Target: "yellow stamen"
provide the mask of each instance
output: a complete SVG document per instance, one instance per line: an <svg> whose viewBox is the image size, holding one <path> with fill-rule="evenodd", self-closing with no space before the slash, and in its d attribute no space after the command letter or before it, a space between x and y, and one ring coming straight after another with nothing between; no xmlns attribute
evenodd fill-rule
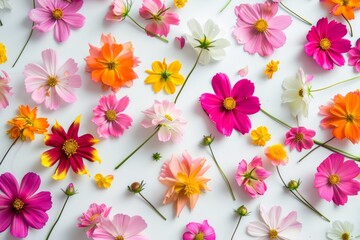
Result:
<svg viewBox="0 0 360 240"><path fill-rule="evenodd" d="M349 113L346 117L346 121L350 123L352 123L354 120L354 116L350 114Z"/></svg>
<svg viewBox="0 0 360 240"><path fill-rule="evenodd" d="M16 198L14 202L12 203L12 207L14 208L16 212L18 212L23 209L24 204L20 199Z"/></svg>
<svg viewBox="0 0 360 240"><path fill-rule="evenodd" d="M272 239L276 239L278 237L278 233L277 230L273 229L272 228L269 232L269 238Z"/></svg>
<svg viewBox="0 0 360 240"><path fill-rule="evenodd" d="M341 237L342 240L349 240L350 238L350 237L348 233L343 233Z"/></svg>
<svg viewBox="0 0 360 240"><path fill-rule="evenodd" d="M227 110L231 110L235 108L236 106L236 102L232 97L228 97L224 99L223 104L224 108Z"/></svg>
<svg viewBox="0 0 360 240"><path fill-rule="evenodd" d="M69 157L76 153L76 152L78 148L78 144L75 139L70 139L65 141L62 147L62 149L68 157Z"/></svg>
<svg viewBox="0 0 360 240"><path fill-rule="evenodd" d="M58 81L59 80L55 77L51 76L49 76L47 82L47 84L49 87L53 87L57 85Z"/></svg>
<svg viewBox="0 0 360 240"><path fill-rule="evenodd" d="M116 120L116 111L114 110L107 110L105 113L105 117L107 121L112 121Z"/></svg>
<svg viewBox="0 0 360 240"><path fill-rule="evenodd" d="M298 142L302 141L304 138L304 134L300 133L299 133L295 135L295 141Z"/></svg>
<svg viewBox="0 0 360 240"><path fill-rule="evenodd" d="M53 18L57 20L58 20L62 19L63 15L63 13L61 9L56 8L52 13Z"/></svg>
<svg viewBox="0 0 360 240"><path fill-rule="evenodd" d="M166 114L165 115L164 117L170 121L173 121L173 119L170 115Z"/></svg>
<svg viewBox="0 0 360 240"><path fill-rule="evenodd" d="M304 97L303 90L304 89L300 89L298 93L298 94L300 97Z"/></svg>
<svg viewBox="0 0 360 240"><path fill-rule="evenodd" d="M329 39L325 38L324 38L322 39L321 39L319 44L321 49L323 50L327 50L330 49L331 45L331 43Z"/></svg>
<svg viewBox="0 0 360 240"><path fill-rule="evenodd" d="M201 233L197 233L195 236L194 240L204 240L204 233L200 232Z"/></svg>
<svg viewBox="0 0 360 240"><path fill-rule="evenodd" d="M123 236L116 236L118 237L114 238L114 240L125 240Z"/></svg>
<svg viewBox="0 0 360 240"><path fill-rule="evenodd" d="M340 177L336 174L332 174L328 179L328 182L332 185L337 185L340 181Z"/></svg>
<svg viewBox="0 0 360 240"><path fill-rule="evenodd" d="M109 70L114 70L116 68L117 64L114 62L109 62L108 61L107 66Z"/></svg>
<svg viewBox="0 0 360 240"><path fill-rule="evenodd" d="M256 21L254 25L254 28L257 32L262 33L266 31L268 27L268 25L267 21L263 19L260 19Z"/></svg>

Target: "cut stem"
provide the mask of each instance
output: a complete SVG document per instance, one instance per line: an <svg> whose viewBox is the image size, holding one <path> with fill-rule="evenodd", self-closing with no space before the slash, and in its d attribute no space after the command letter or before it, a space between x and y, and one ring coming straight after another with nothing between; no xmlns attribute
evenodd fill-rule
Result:
<svg viewBox="0 0 360 240"><path fill-rule="evenodd" d="M295 192L296 190L296 192L304 202L306 202L315 212L316 210L316 213L322 217L322 218L328 222L330 222L330 220L322 214L316 209L304 198L300 192L296 189Z"/></svg>
<svg viewBox="0 0 360 240"><path fill-rule="evenodd" d="M352 26L348 19L342 14L343 17L348 24L349 26L349 31L350 29L349 33L350 31L350 36L353 37L353 31Z"/></svg>
<svg viewBox="0 0 360 240"><path fill-rule="evenodd" d="M0 26L3 26L3 24L0 18Z"/></svg>
<svg viewBox="0 0 360 240"><path fill-rule="evenodd" d="M62 214L65 207L70 196L68 194L65 201L65 202L62 208L58 217L53 225L50 230L46 238L46 240L48 240L55 226L59 220Z"/></svg>
<svg viewBox="0 0 360 240"><path fill-rule="evenodd" d="M20 136L18 136L13 142L8 149L2 159L0 163L0 166L2 164L7 155L11 149L15 144L18 140Z"/></svg>
<svg viewBox="0 0 360 240"><path fill-rule="evenodd" d="M340 84L348 82L354 80L358 78L360 78L360 76L357 76L350 78L336 83L328 86L326 87L321 88L317 89L311 90L311 92L316 92L324 90L335 86Z"/></svg>
<svg viewBox="0 0 360 240"><path fill-rule="evenodd" d="M231 2L233 0L228 0L228 1L220 11L220 13L224 11Z"/></svg>
<svg viewBox="0 0 360 240"><path fill-rule="evenodd" d="M312 26L312 23L308 21L304 18L299 15L289 8L284 4L282 2L278 3L286 10L302 21L307 24L311 26Z"/></svg>
<svg viewBox="0 0 360 240"><path fill-rule="evenodd" d="M303 157L298 160L298 163L302 161L304 159L314 151L320 147L324 145L334 139L334 137L331 138L322 144L317 146L309 151L308 153L303 156Z"/></svg>
<svg viewBox="0 0 360 240"><path fill-rule="evenodd" d="M231 240L233 240L237 230L241 221L242 217L240 214L240 216L236 226L232 235Z"/></svg>
<svg viewBox="0 0 360 240"><path fill-rule="evenodd" d="M166 221L167 219L157 210L155 206L153 206L153 204L144 197L141 193L140 191L139 194L146 203L151 206L151 207L162 219Z"/></svg>
<svg viewBox="0 0 360 240"><path fill-rule="evenodd" d="M142 26L134 19L129 15L126 16L136 25L150 35L164 42L168 43L168 40L152 32L147 30Z"/></svg>

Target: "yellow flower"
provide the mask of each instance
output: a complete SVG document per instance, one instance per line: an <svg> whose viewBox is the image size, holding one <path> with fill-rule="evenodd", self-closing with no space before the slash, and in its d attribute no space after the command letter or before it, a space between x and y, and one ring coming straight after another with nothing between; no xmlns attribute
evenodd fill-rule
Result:
<svg viewBox="0 0 360 240"><path fill-rule="evenodd" d="M266 149L265 152L266 157L270 160L272 164L276 166L281 165L286 165L288 161L288 158L287 153L282 144L274 144Z"/></svg>
<svg viewBox="0 0 360 240"><path fill-rule="evenodd" d="M278 71L279 69L278 65L279 65L280 62L278 61L271 60L266 66L266 68L264 72L264 74L268 76L269 79L272 79L273 73Z"/></svg>
<svg viewBox="0 0 360 240"><path fill-rule="evenodd" d="M98 188L110 188L111 185L114 178L113 175L108 175L104 177L102 174L98 173L99 174L96 174L94 178L97 184Z"/></svg>
<svg viewBox="0 0 360 240"><path fill-rule="evenodd" d="M187 0L174 0L174 5L178 8L180 8L184 7L187 2Z"/></svg>
<svg viewBox="0 0 360 240"><path fill-rule="evenodd" d="M182 66L180 61L176 61L172 62L168 67L164 58L163 62L157 61L152 62L152 70L145 70L149 75L145 80L145 84L153 84L153 89L155 93L159 92L164 88L165 92L169 94L173 94L176 89L175 85L180 85L184 83L184 78L179 72Z"/></svg>
<svg viewBox="0 0 360 240"><path fill-rule="evenodd" d="M5 45L4 46L1 42L0 44L0 64L5 63L7 60L6 50Z"/></svg>
<svg viewBox="0 0 360 240"><path fill-rule="evenodd" d="M251 134L252 142L254 145L261 146L265 146L266 142L270 140L271 136L268 132L268 129L264 126L260 126L254 130L252 130L250 134Z"/></svg>

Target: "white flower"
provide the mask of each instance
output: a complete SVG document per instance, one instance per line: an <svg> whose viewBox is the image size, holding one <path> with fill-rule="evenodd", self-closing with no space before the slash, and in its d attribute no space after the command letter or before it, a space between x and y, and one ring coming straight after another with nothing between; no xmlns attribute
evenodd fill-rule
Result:
<svg viewBox="0 0 360 240"><path fill-rule="evenodd" d="M306 118L308 115L308 111L310 102L312 97L311 92L311 85L310 83L311 77L305 75L302 69L300 68L297 73L296 78L290 77L284 79L282 86L284 91L281 97L283 103L289 104L291 110L291 114L296 118L301 112Z"/></svg>
<svg viewBox="0 0 360 240"><path fill-rule="evenodd" d="M205 23L204 28L200 25L198 21L194 19L188 20L188 27L191 33L191 35L186 34L187 41L189 42L192 47L196 50L198 55L202 48L202 53L200 57L199 62L204 65L209 63L211 59L218 61L225 57L225 52L224 48L230 45L230 42L226 39L219 36L221 34L219 26L217 25L210 19Z"/></svg>
<svg viewBox="0 0 360 240"><path fill-rule="evenodd" d="M352 233L354 227L351 223L347 221L343 222L339 221L334 221L332 225L332 229L330 229L327 233L327 235L328 239L335 240L347 240L354 239L353 235L352 237L351 235L351 231Z"/></svg>
<svg viewBox="0 0 360 240"><path fill-rule="evenodd" d="M0 9L11 9L11 6L8 2L8 0L0 0Z"/></svg>

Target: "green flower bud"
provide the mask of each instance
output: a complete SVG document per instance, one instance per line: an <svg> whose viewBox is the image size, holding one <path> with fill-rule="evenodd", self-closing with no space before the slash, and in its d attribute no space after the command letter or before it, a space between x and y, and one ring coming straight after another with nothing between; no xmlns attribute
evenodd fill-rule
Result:
<svg viewBox="0 0 360 240"><path fill-rule="evenodd" d="M287 187L291 190L296 190L300 185L300 180L296 181L297 180L292 180L288 183Z"/></svg>
<svg viewBox="0 0 360 240"><path fill-rule="evenodd" d="M243 205L239 207L236 211L236 213L237 213L241 216L245 216L249 213L248 212L247 208Z"/></svg>
<svg viewBox="0 0 360 240"><path fill-rule="evenodd" d="M213 138L210 134L209 136L203 136L203 139L202 144L206 146L208 146L213 142L214 138L214 136Z"/></svg>

